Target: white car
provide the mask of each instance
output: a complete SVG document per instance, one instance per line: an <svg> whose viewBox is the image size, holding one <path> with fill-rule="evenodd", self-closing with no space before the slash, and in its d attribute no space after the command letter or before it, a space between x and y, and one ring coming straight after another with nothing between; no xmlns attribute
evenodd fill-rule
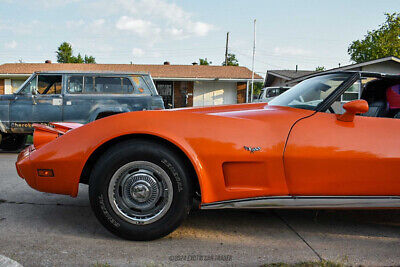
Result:
<svg viewBox="0 0 400 267"><path fill-rule="evenodd" d="M289 87L266 87L262 89L260 94L257 99L256 99L252 102L268 102L277 96L291 88Z"/></svg>

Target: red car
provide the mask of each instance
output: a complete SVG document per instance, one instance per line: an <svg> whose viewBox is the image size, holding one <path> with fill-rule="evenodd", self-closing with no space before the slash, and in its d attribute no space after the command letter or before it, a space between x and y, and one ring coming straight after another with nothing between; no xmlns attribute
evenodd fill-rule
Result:
<svg viewBox="0 0 400 267"><path fill-rule="evenodd" d="M91 206L96 216L107 229L121 237L134 240L149 240L165 236L179 226L191 209L193 198L201 198L201 209L239 208L400 208L400 123L398 111L390 108L387 90L400 83L400 75L386 75L377 73L337 72L318 75L304 81L267 103L263 103L158 111L142 111L111 116L82 126L78 124L54 123L54 127L36 126L33 145L22 151L16 164L19 175L32 187L40 191L77 196L79 183L88 184Z"/></svg>

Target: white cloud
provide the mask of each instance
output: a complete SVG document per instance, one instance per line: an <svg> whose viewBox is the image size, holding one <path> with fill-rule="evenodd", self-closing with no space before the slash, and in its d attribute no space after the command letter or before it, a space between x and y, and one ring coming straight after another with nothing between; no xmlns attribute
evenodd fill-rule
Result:
<svg viewBox="0 0 400 267"><path fill-rule="evenodd" d="M74 21L71 20L66 22L66 23L67 28L71 28L70 29L74 28L78 28L82 27L85 23L81 18L80 20Z"/></svg>
<svg viewBox="0 0 400 267"><path fill-rule="evenodd" d="M303 48L289 47L275 47L274 52L275 55L285 55L298 56L307 55L311 54L311 52L307 50L301 49Z"/></svg>
<svg viewBox="0 0 400 267"><path fill-rule="evenodd" d="M105 22L105 20L103 19L98 19L94 20L91 24L91 26L93 26L95 28L99 28L103 26Z"/></svg>
<svg viewBox="0 0 400 267"><path fill-rule="evenodd" d="M200 36L206 36L211 29L212 31L212 25L206 23L200 22L195 22L197 23L193 23L193 25L192 30L195 35Z"/></svg>
<svg viewBox="0 0 400 267"><path fill-rule="evenodd" d="M174 27L170 28L169 28L164 31L168 34L168 35L173 36L177 38L182 38L184 33L183 30L184 29L178 29Z"/></svg>
<svg viewBox="0 0 400 267"><path fill-rule="evenodd" d="M140 35L145 35L151 32L153 33L155 32L159 32L160 30L156 27L154 27L152 23L148 21L140 19L135 19L125 16L123 16L118 20L116 24L116 28L120 30L127 30Z"/></svg>
<svg viewBox="0 0 400 267"><path fill-rule="evenodd" d="M13 49L17 47L18 44L17 43L15 40L11 40L13 41L4 44L5 48L9 49Z"/></svg>
<svg viewBox="0 0 400 267"><path fill-rule="evenodd" d="M207 35L210 31L214 29L213 25L203 22L195 20L192 14L184 10L174 3L169 3L164 0L116 0L117 4L120 8L120 13L130 13L130 15L125 15L119 18L116 24L116 28L120 30L127 30L142 36L146 35L153 38L155 34L160 34L163 36L157 36L160 38L170 38L181 39L195 36L202 37Z"/></svg>
<svg viewBox="0 0 400 267"><path fill-rule="evenodd" d="M133 56L139 57L144 55L144 51L142 49L138 48L133 48L132 51Z"/></svg>

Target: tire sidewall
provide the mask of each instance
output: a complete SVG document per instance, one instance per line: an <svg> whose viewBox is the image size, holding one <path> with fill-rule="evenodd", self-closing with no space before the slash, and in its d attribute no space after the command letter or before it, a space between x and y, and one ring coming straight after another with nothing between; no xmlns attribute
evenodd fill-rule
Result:
<svg viewBox="0 0 400 267"><path fill-rule="evenodd" d="M91 175L89 186L89 193L91 205L97 217L106 228L115 234L126 239L141 240L152 240L167 235L179 226L188 213L191 206L191 185L189 181L187 172L178 157L173 152L163 145L153 143L146 141L126 141L115 146L108 150L100 159L97 163ZM149 224L134 224L125 220L115 213L109 201L108 194L108 189L111 178L120 167L134 161L147 161L155 164L163 169L167 174L171 181L173 189L173 197L172 202L168 210L161 218L154 222Z"/></svg>

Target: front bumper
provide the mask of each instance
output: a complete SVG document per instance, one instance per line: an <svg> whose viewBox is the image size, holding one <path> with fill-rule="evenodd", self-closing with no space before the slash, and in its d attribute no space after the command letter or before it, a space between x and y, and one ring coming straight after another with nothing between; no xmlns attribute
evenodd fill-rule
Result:
<svg viewBox="0 0 400 267"><path fill-rule="evenodd" d="M34 188L36 183L35 178L32 174L32 166L31 162L30 157L31 152L35 150L34 146L32 145L27 147L19 153L17 160L16 164L15 162L17 172L19 176L23 179L25 179L28 184L32 187Z"/></svg>
<svg viewBox="0 0 400 267"><path fill-rule="evenodd" d="M58 168L51 162L37 160L32 158L32 154L39 153L39 150L35 150L35 146L31 145L19 153L16 164L16 168L18 175L26 181L30 187L39 191L44 192L67 195L74 197L76 197L78 192L78 184L71 181L62 175L62 171L58 171ZM54 177L39 177L37 171L39 169L53 169L55 174Z"/></svg>

